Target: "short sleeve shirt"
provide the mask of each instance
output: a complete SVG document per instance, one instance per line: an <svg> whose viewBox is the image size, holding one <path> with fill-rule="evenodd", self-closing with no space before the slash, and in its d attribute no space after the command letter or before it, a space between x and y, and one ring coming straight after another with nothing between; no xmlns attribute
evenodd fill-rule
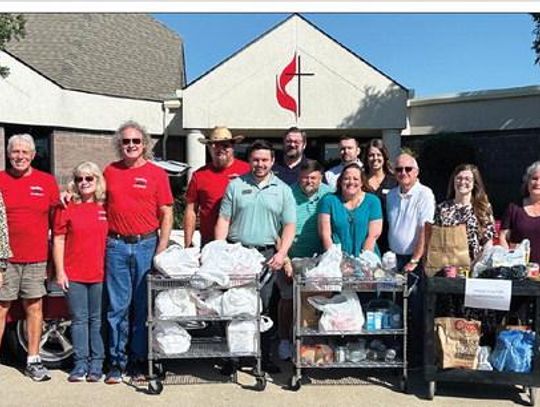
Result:
<svg viewBox="0 0 540 407"><path fill-rule="evenodd" d="M511 203L507 209L502 219L501 225L501 229L506 230L510 230L510 242L517 244L525 239L529 239L530 243L530 261L533 262L540 263L540 217L534 217L527 214L521 205L516 205L515 203Z"/></svg>
<svg viewBox="0 0 540 407"><path fill-rule="evenodd" d="M341 245L342 251L350 255L358 256L361 252L369 231L369 222L382 219L382 212L380 200L374 194L366 193L363 200L360 205L353 209L348 209L344 204L341 198L335 194L328 194L322 198L319 209L319 213L330 215L330 219L332 234L332 242ZM378 252L378 248L374 251Z"/></svg>
<svg viewBox="0 0 540 407"><path fill-rule="evenodd" d="M14 263L22 263L45 262L48 257L49 212L59 204L59 190L54 176L33 168L28 176L16 177L6 171L0 172L0 190L4 198L7 218L9 239L13 255L8 261Z"/></svg>
<svg viewBox="0 0 540 407"><path fill-rule="evenodd" d="M220 208L220 215L230 221L228 239L233 242L239 242L247 246L262 246L275 244L285 224L296 224L296 204L290 187L278 178L272 174L266 183L258 184L250 173L234 179L228 186Z"/></svg>
<svg viewBox="0 0 540 407"><path fill-rule="evenodd" d="M425 222L433 223L435 207L435 200L434 195L431 189L417 181L415 185L405 194L401 193L399 186L390 190L387 196L387 209L389 228L388 238L390 249L397 254L402 255L412 255L419 236L419 227L424 226Z"/></svg>
<svg viewBox="0 0 540 407"><path fill-rule="evenodd" d="M197 170L193 175L188 186L186 197L187 202L196 204L199 208L200 220L200 231L203 244L208 242L214 239L214 229L218 218L221 201L228 185L231 180L250 171L249 164L241 160L235 159L230 166L222 170L218 170L209 164Z"/></svg>
<svg viewBox="0 0 540 407"><path fill-rule="evenodd" d="M288 185L291 186L298 181L301 165L306 162L306 158L304 155L301 160L292 167L290 167L286 164L284 162L280 163L276 162L273 166L272 170L275 175Z"/></svg>
<svg viewBox="0 0 540 407"><path fill-rule="evenodd" d="M126 167L121 160L107 166L104 172L104 176L107 184L107 210L110 230L123 235L145 234L157 230L160 224L160 207L173 204L173 199L167 174L164 170L149 162L140 167L130 168Z"/></svg>
<svg viewBox="0 0 540 407"><path fill-rule="evenodd" d="M296 212L297 216L295 238L292 246L289 252L289 257L311 257L315 254L319 254L323 252L320 238L318 232L318 221L317 216L318 206L322 198L331 191L329 186L325 184L321 184L316 192L312 195L308 197L302 190L298 184L294 184L291 189L296 202Z"/></svg>
<svg viewBox="0 0 540 407"><path fill-rule="evenodd" d="M69 281L88 283L104 282L104 267L105 247L108 228L107 215L104 207L97 203L79 203L71 202L67 208L60 207L55 213L54 230L54 235L65 235L64 258L64 268Z"/></svg>

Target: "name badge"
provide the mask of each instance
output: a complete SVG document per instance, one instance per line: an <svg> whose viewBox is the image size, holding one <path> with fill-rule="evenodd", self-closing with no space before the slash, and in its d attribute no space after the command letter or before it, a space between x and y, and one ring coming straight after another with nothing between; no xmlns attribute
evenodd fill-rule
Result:
<svg viewBox="0 0 540 407"><path fill-rule="evenodd" d="M385 195L389 193L389 189L382 189L382 194Z"/></svg>
<svg viewBox="0 0 540 407"><path fill-rule="evenodd" d="M246 189L248 190L244 190L241 192L243 196L244 195L251 194L253 191L250 189Z"/></svg>

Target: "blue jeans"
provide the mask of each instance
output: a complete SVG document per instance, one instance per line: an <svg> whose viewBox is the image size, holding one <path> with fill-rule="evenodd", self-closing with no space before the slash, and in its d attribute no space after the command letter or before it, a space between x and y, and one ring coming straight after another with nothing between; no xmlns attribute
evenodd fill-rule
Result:
<svg viewBox="0 0 540 407"><path fill-rule="evenodd" d="M109 329L109 354L111 365L123 370L127 367L128 358L126 349L129 341L130 358L135 361L147 359L147 333L146 329L147 309L147 288L146 277L151 268L153 257L155 253L157 242L157 237L148 238L136 243L126 243L121 240L108 237L107 242L106 265L106 282L108 297L108 305L107 318Z"/></svg>
<svg viewBox="0 0 540 407"><path fill-rule="evenodd" d="M70 281L67 296L71 317L71 333L74 351L74 358L75 368L94 373L101 373L104 359L104 346L101 334L102 283L82 283Z"/></svg>

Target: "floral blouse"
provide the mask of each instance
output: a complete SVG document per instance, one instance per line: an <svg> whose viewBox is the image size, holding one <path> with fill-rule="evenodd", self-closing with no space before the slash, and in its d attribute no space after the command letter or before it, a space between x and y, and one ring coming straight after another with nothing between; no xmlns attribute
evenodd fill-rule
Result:
<svg viewBox="0 0 540 407"><path fill-rule="evenodd" d="M0 195L0 268L7 268L7 261L12 255L9 245L8 232L7 219L4 201L1 192Z"/></svg>
<svg viewBox="0 0 540 407"><path fill-rule="evenodd" d="M474 212L471 204L460 204L456 203L452 200L447 200L437 205L435 212L434 224L438 226L456 226L461 224L465 224L469 249L469 255L472 261L480 253L484 245L495 236L495 227L493 217L481 233L479 222Z"/></svg>

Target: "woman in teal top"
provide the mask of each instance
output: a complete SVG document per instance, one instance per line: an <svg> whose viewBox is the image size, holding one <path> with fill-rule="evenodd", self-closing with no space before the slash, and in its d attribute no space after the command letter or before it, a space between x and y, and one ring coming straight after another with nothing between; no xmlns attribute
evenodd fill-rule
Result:
<svg viewBox="0 0 540 407"><path fill-rule="evenodd" d="M351 163L345 167L338 179L336 193L324 196L320 202L318 219L319 233L324 250L328 250L332 244L341 244L342 251L350 255L357 256L363 250L373 251L380 255L376 242L382 230L382 212L380 200L373 193L368 193L369 187L365 174L357 163Z"/></svg>

